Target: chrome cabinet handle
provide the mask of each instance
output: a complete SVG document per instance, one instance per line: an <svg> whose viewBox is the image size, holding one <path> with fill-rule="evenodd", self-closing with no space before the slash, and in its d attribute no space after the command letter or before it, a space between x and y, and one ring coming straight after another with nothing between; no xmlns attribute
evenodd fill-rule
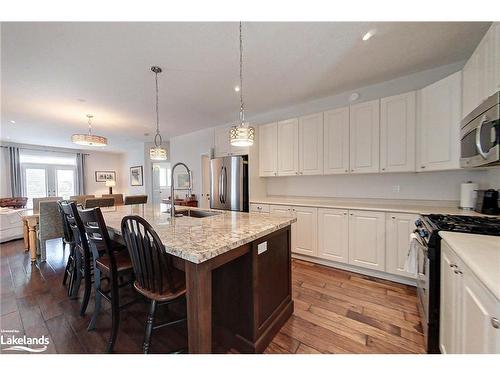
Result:
<svg viewBox="0 0 500 375"><path fill-rule="evenodd" d="M492 326L496 329L500 329L500 323L499 319L495 318L496 317L491 317L491 322Z"/></svg>
<svg viewBox="0 0 500 375"><path fill-rule="evenodd" d="M463 274L463 272L457 269L455 269L454 272L456 274Z"/></svg>
<svg viewBox="0 0 500 375"><path fill-rule="evenodd" d="M483 151L481 143L481 132L483 124L487 122L488 118L485 114L481 119L480 123L479 124L476 129L476 136L475 141L476 145L476 149L483 159L487 159L488 155Z"/></svg>
<svg viewBox="0 0 500 375"><path fill-rule="evenodd" d="M459 267L455 264L450 264L450 267L452 268L456 268Z"/></svg>

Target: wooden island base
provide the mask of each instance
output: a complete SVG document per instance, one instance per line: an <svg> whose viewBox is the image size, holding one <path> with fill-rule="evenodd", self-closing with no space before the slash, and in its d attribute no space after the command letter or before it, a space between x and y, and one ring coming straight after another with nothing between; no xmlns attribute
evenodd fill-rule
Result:
<svg viewBox="0 0 500 375"><path fill-rule="evenodd" d="M200 264L185 262L185 268L187 281L188 335L190 353L210 353L215 348L233 348L242 353L262 353L279 330L293 313L293 303L291 295L291 228L289 226Z"/></svg>

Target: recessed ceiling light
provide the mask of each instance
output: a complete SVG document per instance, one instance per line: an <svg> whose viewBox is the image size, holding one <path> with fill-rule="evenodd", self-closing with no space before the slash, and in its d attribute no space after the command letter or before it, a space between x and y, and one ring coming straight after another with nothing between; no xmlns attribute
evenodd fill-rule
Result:
<svg viewBox="0 0 500 375"><path fill-rule="evenodd" d="M376 34L376 30L375 29L371 29L373 30L368 31L362 38L363 41L367 41Z"/></svg>
<svg viewBox="0 0 500 375"><path fill-rule="evenodd" d="M240 91L240 87L239 86L235 86L234 89L235 92L239 92Z"/></svg>
<svg viewBox="0 0 500 375"><path fill-rule="evenodd" d="M86 102L86 100L82 98L79 98L77 99L78 101L84 103L82 102Z"/></svg>
<svg viewBox="0 0 500 375"><path fill-rule="evenodd" d="M10 121L11 124L15 124L17 122L13 120L10 120Z"/></svg>

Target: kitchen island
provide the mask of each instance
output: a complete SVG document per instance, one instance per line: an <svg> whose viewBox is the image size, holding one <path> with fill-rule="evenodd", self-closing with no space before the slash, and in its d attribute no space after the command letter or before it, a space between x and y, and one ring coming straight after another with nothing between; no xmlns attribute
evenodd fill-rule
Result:
<svg viewBox="0 0 500 375"><path fill-rule="evenodd" d="M177 207L176 211L185 215L172 219L166 211L167 205L156 205L121 206L102 209L107 226L113 232L117 240L121 240L121 219L128 215L139 215L151 224L164 244L166 252L174 257L174 266L186 272L188 343L190 353L212 353L215 345L235 349L241 352L261 353L293 312L293 302L291 298L291 224L297 220L291 217L224 211L210 211Z"/></svg>

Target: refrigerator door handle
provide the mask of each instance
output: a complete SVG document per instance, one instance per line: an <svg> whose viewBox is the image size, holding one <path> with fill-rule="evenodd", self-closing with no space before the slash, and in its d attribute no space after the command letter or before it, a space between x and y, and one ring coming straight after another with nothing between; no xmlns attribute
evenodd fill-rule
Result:
<svg viewBox="0 0 500 375"><path fill-rule="evenodd" d="M219 186L219 202L222 203L223 203L222 189L223 181L223 174L222 176L223 167L221 167L219 178L219 182L218 180Z"/></svg>
<svg viewBox="0 0 500 375"><path fill-rule="evenodd" d="M224 205L226 202L227 196L227 170L225 166L224 167L224 173L223 178L224 176L223 182L224 180L223 191L223 201Z"/></svg>

